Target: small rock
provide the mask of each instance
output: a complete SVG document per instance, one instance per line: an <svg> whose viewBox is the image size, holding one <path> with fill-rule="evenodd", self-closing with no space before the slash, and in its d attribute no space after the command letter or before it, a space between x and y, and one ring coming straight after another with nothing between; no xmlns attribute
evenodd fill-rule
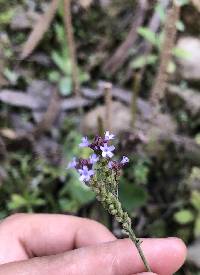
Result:
<svg viewBox="0 0 200 275"><path fill-rule="evenodd" d="M168 134L172 134L176 132L177 127L175 122L168 115L159 113L157 115L149 114L148 118L146 117L146 113L138 112L136 121L135 126L135 131L141 131L147 136L151 138L155 138L159 137L163 133ZM112 131L116 134L118 134L131 129L131 112L130 107L128 107L119 102L115 101L112 105ZM101 118L105 126L106 118L105 116L106 112L104 104L103 106L99 106L92 110L87 113L83 120L82 126L85 133L91 132L93 133L97 133L98 125L98 118Z"/></svg>
<svg viewBox="0 0 200 275"><path fill-rule="evenodd" d="M184 38L180 38L177 44L177 48L184 50L187 54L186 58L181 58L177 59L177 62L179 66L179 72L182 78L183 78L187 80L200 81L200 39L192 37L182 37Z"/></svg>
<svg viewBox="0 0 200 275"><path fill-rule="evenodd" d="M171 107L175 109L178 107L183 109L192 117L194 117L199 116L200 112L200 94L197 90L191 89L182 89L181 87L172 85L169 85L167 91L167 99L168 103Z"/></svg>
<svg viewBox="0 0 200 275"><path fill-rule="evenodd" d="M38 13L27 11L23 8L20 6L19 5L16 9L16 10L11 22L11 29L16 30L21 30L28 29L33 27L33 25L39 17Z"/></svg>
<svg viewBox="0 0 200 275"><path fill-rule="evenodd" d="M131 116L130 109L126 107L126 106L119 102L113 102L112 105L112 130L115 134L119 134L119 133L127 130L130 128L131 120ZM88 112L84 118L83 121L82 126L83 124L83 129L86 133L89 132L97 133L98 126L98 122L99 118L103 120L103 125L105 125L106 119L105 115L106 113L106 109L104 104L103 106L99 106L94 109L93 110Z"/></svg>
<svg viewBox="0 0 200 275"><path fill-rule="evenodd" d="M100 3L103 8L104 8L108 7L111 3L111 0L100 0Z"/></svg>
<svg viewBox="0 0 200 275"><path fill-rule="evenodd" d="M87 8L92 4L93 0L80 0L80 4L83 8Z"/></svg>
<svg viewBox="0 0 200 275"><path fill-rule="evenodd" d="M200 268L200 239L199 239L197 240L193 243L193 244L189 246L188 251L188 256L187 258L188 262L192 263L194 265L199 268Z"/></svg>

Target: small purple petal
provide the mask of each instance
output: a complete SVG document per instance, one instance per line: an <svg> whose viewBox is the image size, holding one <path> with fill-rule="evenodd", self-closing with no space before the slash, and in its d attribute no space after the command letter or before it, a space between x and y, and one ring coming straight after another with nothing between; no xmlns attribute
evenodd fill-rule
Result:
<svg viewBox="0 0 200 275"><path fill-rule="evenodd" d="M114 151L115 147L113 145L111 146L106 145L108 144L103 144L105 145L100 147L100 148L102 152L102 156L104 157L108 157L111 158L114 154L111 152Z"/></svg>
<svg viewBox="0 0 200 275"><path fill-rule="evenodd" d="M94 163L98 162L99 158L96 154L92 154L90 157L90 163L92 164L96 164Z"/></svg>
<svg viewBox="0 0 200 275"><path fill-rule="evenodd" d="M80 142L79 147L88 147L90 144L87 137L83 137L81 143Z"/></svg>
<svg viewBox="0 0 200 275"><path fill-rule="evenodd" d="M89 170L87 166L83 166L83 168L78 170L79 174L80 174L80 178L78 178L82 181L88 182L88 181L92 178L90 177L94 175L94 171L93 170Z"/></svg>
<svg viewBox="0 0 200 275"><path fill-rule="evenodd" d="M107 156L110 158L112 158L114 154L111 152L107 152Z"/></svg>
<svg viewBox="0 0 200 275"><path fill-rule="evenodd" d="M122 164L125 164L129 162L129 158L125 156L124 155L121 161Z"/></svg>
<svg viewBox="0 0 200 275"><path fill-rule="evenodd" d="M115 146L114 145L110 145L112 146L109 146L109 151L114 151L115 150Z"/></svg>
<svg viewBox="0 0 200 275"><path fill-rule="evenodd" d="M105 134L105 140L108 141L114 139L115 135L111 133L108 131L106 131Z"/></svg>
<svg viewBox="0 0 200 275"><path fill-rule="evenodd" d="M89 170L88 173L88 174L90 177L94 175L94 171L93 170Z"/></svg>
<svg viewBox="0 0 200 275"><path fill-rule="evenodd" d="M76 167L77 163L75 156L71 162L70 161L67 168L69 169L74 168Z"/></svg>
<svg viewBox="0 0 200 275"><path fill-rule="evenodd" d="M113 162L111 161L109 161L108 166L108 168L112 169L112 166Z"/></svg>

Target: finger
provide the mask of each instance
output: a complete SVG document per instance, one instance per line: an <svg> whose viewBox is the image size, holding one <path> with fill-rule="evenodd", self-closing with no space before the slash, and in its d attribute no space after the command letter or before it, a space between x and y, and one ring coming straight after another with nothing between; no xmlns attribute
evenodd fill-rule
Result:
<svg viewBox="0 0 200 275"><path fill-rule="evenodd" d="M93 246L85 247L68 252L60 255L47 257L37 258L27 261L4 265L0 267L0 275L22 274L24 275L28 274L55 275L67 275L65 274L75 275L79 274L86 275L127 275L140 273L145 271L144 266L137 252L135 247L130 240L118 240L113 242L101 244ZM143 243L143 249L146 256L152 269L152 271L158 274L167 275L172 274L177 271L184 261L186 254L186 248L182 241L178 239L146 239Z"/></svg>
<svg viewBox="0 0 200 275"><path fill-rule="evenodd" d="M90 245L99 244L97 243L112 241L116 239L108 229L99 223L91 220L71 216L61 215L38 214L19 214L7 218L0 226L0 241L1 245L0 256L0 264L13 261L27 259L33 256L41 256L61 253L72 249ZM10 243L12 243L12 249L10 249Z"/></svg>

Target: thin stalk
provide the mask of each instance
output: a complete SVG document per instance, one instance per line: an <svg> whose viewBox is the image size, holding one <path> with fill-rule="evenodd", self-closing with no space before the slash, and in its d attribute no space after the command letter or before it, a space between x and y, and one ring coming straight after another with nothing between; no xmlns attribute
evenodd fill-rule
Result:
<svg viewBox="0 0 200 275"><path fill-rule="evenodd" d="M146 259L142 249L141 248L141 243L140 239L137 238L132 228L129 228L127 231L128 234L130 239L133 241L135 245L142 260L148 272L151 272L151 269Z"/></svg>
<svg viewBox="0 0 200 275"><path fill-rule="evenodd" d="M104 90L105 102L106 108L105 119L106 129L110 131L112 130L112 84L110 83L105 83L104 86Z"/></svg>
<svg viewBox="0 0 200 275"><path fill-rule="evenodd" d="M72 20L71 9L71 0L64 0L64 17L65 29L69 51L72 67L72 75L73 87L75 95L79 97L80 95L80 88L79 77L77 59L76 50L76 46L74 37Z"/></svg>
<svg viewBox="0 0 200 275"><path fill-rule="evenodd" d="M163 99L165 95L165 91L167 86L167 82L169 77L168 72L167 73L168 66L172 57L172 51L175 43L177 31L176 24L177 20L178 21L180 14L180 6L176 5L176 1L172 1L172 6L168 11L164 29L164 34L165 34L163 43L161 47L160 60L160 64L153 88L152 88L150 101L157 107L159 108L159 104L161 99Z"/></svg>
<svg viewBox="0 0 200 275"><path fill-rule="evenodd" d="M137 98L138 98L141 85L141 75L142 77L141 71L137 73L136 74L133 81L133 88L132 95L131 110L132 118L131 125L133 129L135 126L135 124L137 116Z"/></svg>

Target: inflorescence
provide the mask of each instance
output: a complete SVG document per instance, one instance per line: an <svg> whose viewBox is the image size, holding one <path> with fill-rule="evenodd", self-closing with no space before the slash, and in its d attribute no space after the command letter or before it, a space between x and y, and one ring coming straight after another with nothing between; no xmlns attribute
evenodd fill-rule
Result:
<svg viewBox="0 0 200 275"><path fill-rule="evenodd" d="M87 147L92 149L93 153L88 159L84 159L80 158L80 159L73 158L73 160L69 163L68 168L75 168L79 174L80 176L80 180L83 182L87 183L91 180L95 173L94 167L96 163L100 161L105 160L105 164L107 161L107 167L112 170L116 172L116 174L119 174L124 165L125 165L129 162L129 158L125 156L124 155L121 161L111 160L114 155L113 151L115 150L115 146L114 145L110 145L110 141L114 139L116 137L112 134L108 132L110 131L106 131L104 137L96 136L93 142L91 144L89 141L87 137L83 137L81 143L78 145L81 147Z"/></svg>
<svg viewBox="0 0 200 275"><path fill-rule="evenodd" d="M122 168L129 162L129 158L125 156L119 161L113 159L114 156L115 146L110 143L116 137L108 131L105 131L104 137L98 136L94 138L93 142L90 142L87 137L83 137L81 143L78 145L81 147L86 147L90 148L93 152L88 159L78 158L80 159L75 158L69 163L68 168L74 168L79 173L80 177L80 181L84 183L89 186L91 190L95 192L97 200L101 202L104 208L112 215L113 215L118 222L121 223L123 230L135 244L136 247L142 259L147 270L150 271L150 268L146 260L140 245L141 244L140 240L136 237L134 232L132 228L131 220L127 212L124 211L118 197L118 187L119 181L121 174Z"/></svg>

